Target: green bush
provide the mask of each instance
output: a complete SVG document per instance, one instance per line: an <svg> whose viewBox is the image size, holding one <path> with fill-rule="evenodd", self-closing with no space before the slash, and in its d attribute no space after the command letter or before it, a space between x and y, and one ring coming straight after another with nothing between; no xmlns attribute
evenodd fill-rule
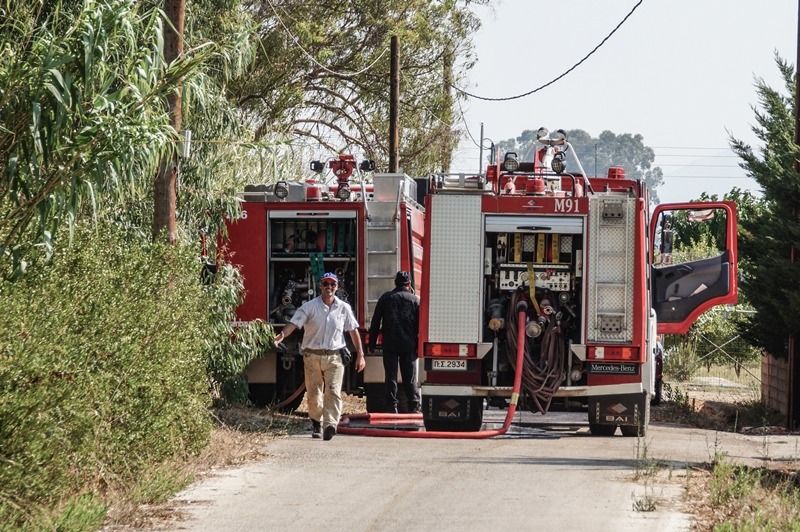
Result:
<svg viewBox="0 0 800 532"><path fill-rule="evenodd" d="M56 251L49 264L41 264L17 281L0 284L0 302L5 313L0 325L0 517L22 526L42 511L75 508L73 501L86 494L123 489L142 473L167 460L198 451L206 445L210 436L207 358L215 319L208 310L213 300L213 291L199 282L199 265L190 250L161 244L133 243L108 227L90 229L78 226L71 247Z"/></svg>
<svg viewBox="0 0 800 532"><path fill-rule="evenodd" d="M241 302L244 288L240 272L228 264L223 264L216 275L211 293L214 298L209 309L213 319L213 334L209 335L208 350L208 371L211 381L215 398L225 403L243 404L248 401L248 385L245 371L250 362L265 352L274 337L274 331L267 322L252 321L234 328L232 324L236 319L234 310Z"/></svg>

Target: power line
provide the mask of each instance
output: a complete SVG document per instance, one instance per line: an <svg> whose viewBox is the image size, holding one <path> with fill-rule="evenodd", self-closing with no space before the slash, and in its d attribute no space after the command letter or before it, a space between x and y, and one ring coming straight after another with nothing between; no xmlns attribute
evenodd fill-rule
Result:
<svg viewBox="0 0 800 532"><path fill-rule="evenodd" d="M345 73L331 70L317 61L309 52L304 49L297 38L292 33L288 27L284 23L277 11L271 0L267 0L276 18L287 34L294 42L307 58L319 67L328 73L346 77L354 77L367 71L373 67L383 56L387 50L386 46L375 60L371 64L359 71L351 73Z"/></svg>
<svg viewBox="0 0 800 532"><path fill-rule="evenodd" d="M661 167L681 167L704 168L740 168L736 165L713 165L691 164L683 164L675 163L673 164L659 164L654 166Z"/></svg>
<svg viewBox="0 0 800 532"><path fill-rule="evenodd" d="M717 179L740 180L747 179L749 180L754 178L747 176L702 176L680 175L665 175L661 178L665 180L680 179Z"/></svg>
<svg viewBox="0 0 800 532"><path fill-rule="evenodd" d="M514 96L506 97L485 97L476 95L466 91L452 84L450 86L465 95L477 99L487 101L507 101L522 98L537 92L553 84L563 78L583 63L601 47L626 21L641 4L644 0L639 0L635 6L631 10L604 39L598 45L579 61L560 75L545 84L525 93Z"/></svg>

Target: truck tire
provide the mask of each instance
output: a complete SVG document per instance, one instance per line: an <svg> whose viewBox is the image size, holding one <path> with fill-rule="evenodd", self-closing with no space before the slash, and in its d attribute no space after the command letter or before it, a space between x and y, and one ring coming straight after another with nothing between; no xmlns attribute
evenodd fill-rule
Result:
<svg viewBox="0 0 800 532"><path fill-rule="evenodd" d="M480 431L482 424L482 419L474 419L467 421L450 421L424 420L425 430L429 432L475 432Z"/></svg>
<svg viewBox="0 0 800 532"><path fill-rule="evenodd" d="M626 437L645 437L649 423L650 415L650 402L648 399L645 403L643 419L640 419L638 424L634 425L628 425L620 426L622 435Z"/></svg>
<svg viewBox="0 0 800 532"><path fill-rule="evenodd" d="M590 431L593 436L614 436L616 431L617 427L616 425L607 425L603 424L589 423Z"/></svg>
<svg viewBox="0 0 800 532"><path fill-rule="evenodd" d="M389 408L386 399L386 391L385 384L381 383L364 383L364 393L366 397L366 404L367 412L374 413L382 413L389 412ZM402 413L409 412L407 396L401 383L398 387L397 399L398 397L398 412Z"/></svg>
<svg viewBox="0 0 800 532"><path fill-rule="evenodd" d="M289 398L296 390L277 392L277 385L266 383L249 383L249 399L256 407L265 408L275 405ZM279 412L288 413L297 409L300 405L306 393L301 391L291 402L284 405L278 409Z"/></svg>

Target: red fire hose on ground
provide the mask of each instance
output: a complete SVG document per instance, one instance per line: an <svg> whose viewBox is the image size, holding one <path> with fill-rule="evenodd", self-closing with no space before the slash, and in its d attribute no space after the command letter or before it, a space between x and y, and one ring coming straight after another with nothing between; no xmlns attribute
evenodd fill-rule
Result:
<svg viewBox="0 0 800 532"><path fill-rule="evenodd" d="M526 301L520 301L515 308L518 313L517 348L516 369L511 399L503 426L498 429L466 432L424 431L415 431L392 429L380 429L365 427L348 427L350 420L365 420L369 423L390 423L413 420L422 420L422 414L403 414L373 413L346 415L342 417L336 432L343 434L370 436L412 438L469 439L485 439L505 434L509 428L515 413L521 387L524 352L526 315L527 305Z"/></svg>

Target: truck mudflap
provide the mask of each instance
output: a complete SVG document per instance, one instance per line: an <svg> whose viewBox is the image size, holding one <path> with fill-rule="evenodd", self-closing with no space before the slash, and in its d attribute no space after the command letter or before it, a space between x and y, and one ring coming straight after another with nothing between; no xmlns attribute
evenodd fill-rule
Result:
<svg viewBox="0 0 800 532"><path fill-rule="evenodd" d="M650 417L650 401L647 392L632 394L619 394L600 396L589 396L588 401L588 417L590 430L593 435L610 436L614 434L619 426L623 436L645 436Z"/></svg>
<svg viewBox="0 0 800 532"><path fill-rule="evenodd" d="M465 396L451 395L443 396L422 394L422 409L424 426L427 431L458 432L474 432L481 430L484 401L482 397L476 396Z"/></svg>

